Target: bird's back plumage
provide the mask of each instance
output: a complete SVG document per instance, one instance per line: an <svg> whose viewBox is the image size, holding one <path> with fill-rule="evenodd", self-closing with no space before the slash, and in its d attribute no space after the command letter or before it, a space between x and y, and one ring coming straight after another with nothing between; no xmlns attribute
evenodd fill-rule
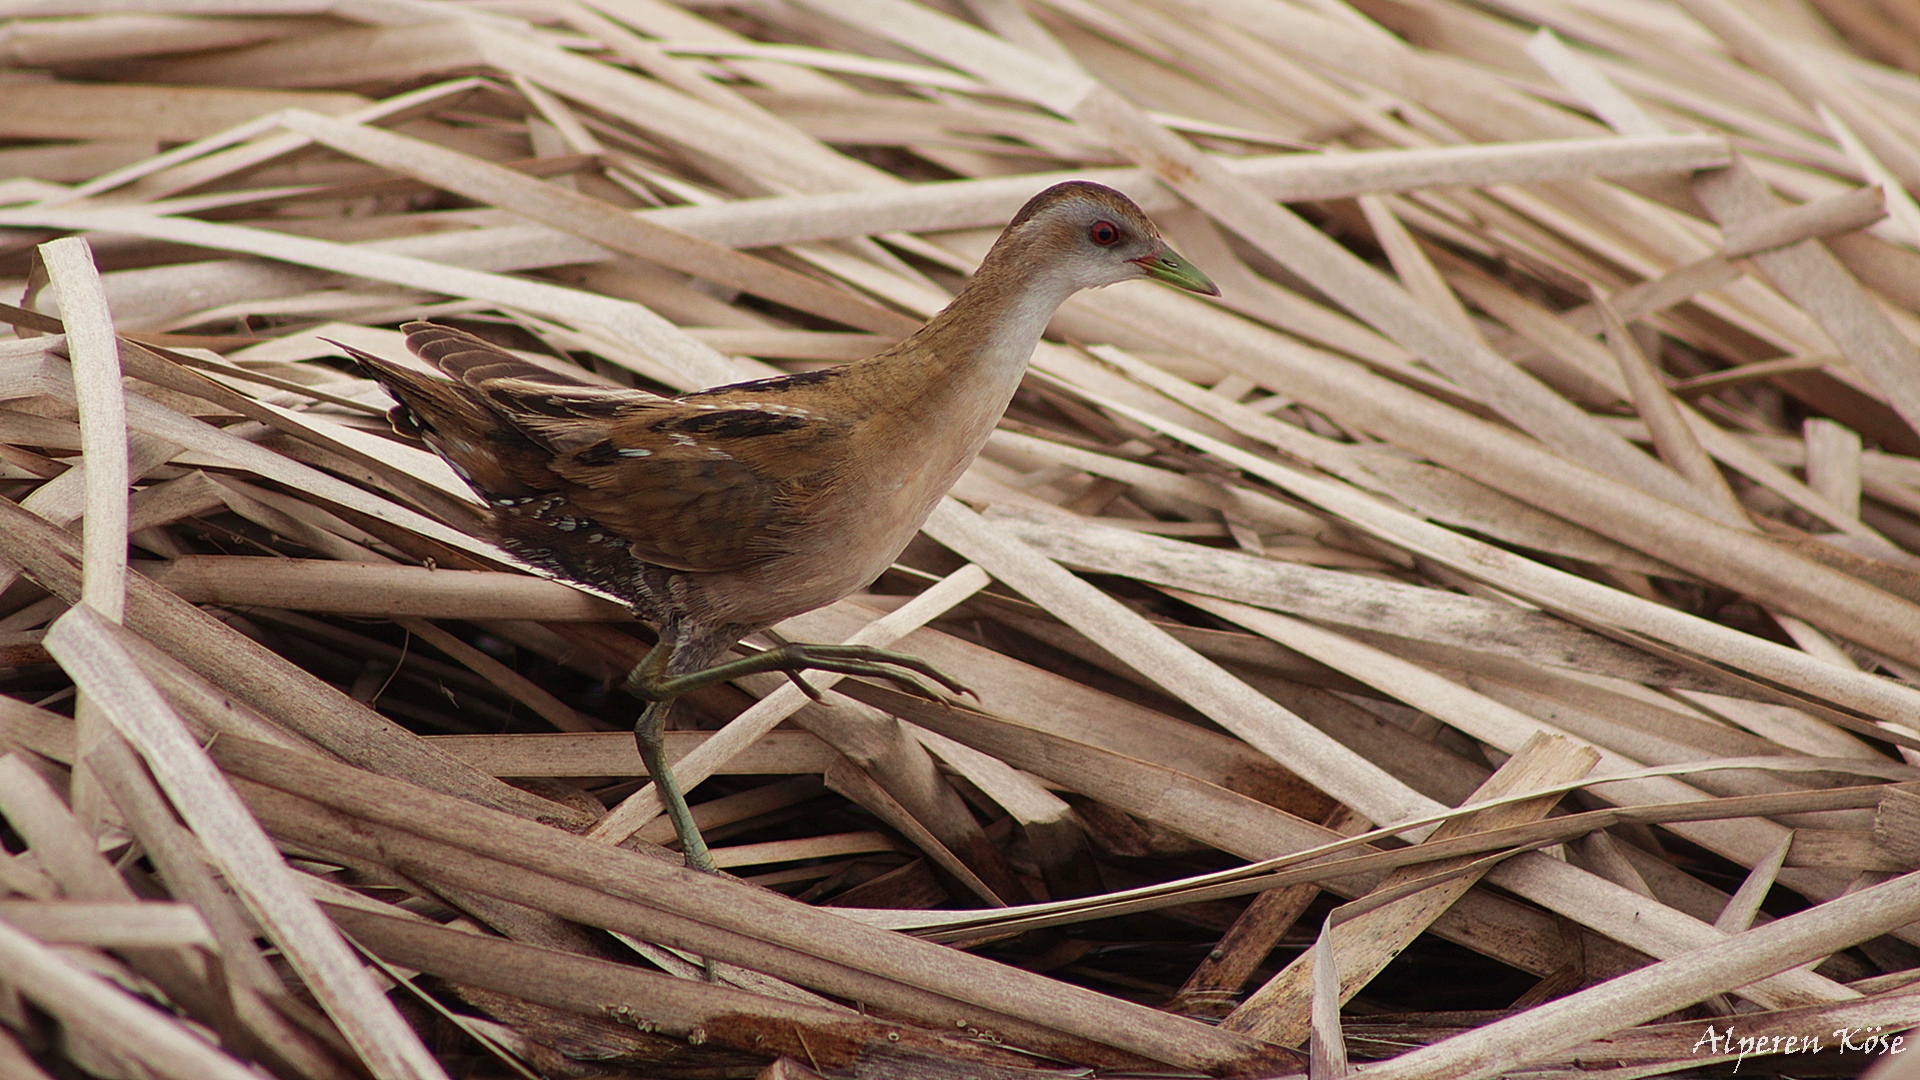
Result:
<svg viewBox="0 0 1920 1080"><path fill-rule="evenodd" d="M399 431L420 435L492 506L499 539L522 553L530 546L620 548L641 561L671 570L710 573L733 570L783 553L782 539L805 509L812 489L830 479L831 456L818 451L842 425L781 401L779 389L763 389L767 402L709 393L670 398L634 389L596 386L547 370L462 330L413 322L404 327L409 348L448 378L435 377L343 345L398 401L393 418ZM624 596L632 587L563 565L560 573ZM777 467L797 455L813 462L799 471Z"/></svg>

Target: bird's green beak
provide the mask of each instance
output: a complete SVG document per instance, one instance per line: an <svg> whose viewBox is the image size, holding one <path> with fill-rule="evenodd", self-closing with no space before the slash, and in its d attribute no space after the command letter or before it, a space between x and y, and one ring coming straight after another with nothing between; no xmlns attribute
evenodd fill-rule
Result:
<svg viewBox="0 0 1920 1080"><path fill-rule="evenodd" d="M1210 279L1176 252L1163 244L1156 253L1132 261L1144 269L1147 276L1180 289L1217 297L1221 292Z"/></svg>

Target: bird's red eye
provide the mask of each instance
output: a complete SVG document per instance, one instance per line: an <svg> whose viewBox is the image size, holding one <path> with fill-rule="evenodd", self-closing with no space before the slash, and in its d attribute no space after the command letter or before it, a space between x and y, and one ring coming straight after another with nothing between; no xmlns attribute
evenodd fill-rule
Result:
<svg viewBox="0 0 1920 1080"><path fill-rule="evenodd" d="M1095 223L1090 230L1089 234L1091 241L1100 246L1110 246L1118 241L1120 237L1120 230L1112 223L1104 220Z"/></svg>

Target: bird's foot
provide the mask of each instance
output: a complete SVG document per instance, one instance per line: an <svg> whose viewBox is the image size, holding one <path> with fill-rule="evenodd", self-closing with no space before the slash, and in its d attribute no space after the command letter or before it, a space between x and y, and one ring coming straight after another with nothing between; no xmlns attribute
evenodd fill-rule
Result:
<svg viewBox="0 0 1920 1080"><path fill-rule="evenodd" d="M670 700L691 691L747 675L774 672L787 673L811 699L820 700L820 693L801 678L801 672L812 670L887 680L905 691L934 702L948 699L920 676L944 688L951 695L966 695L978 700L978 693L918 657L865 645L784 643L761 652L681 675L663 677L650 662L643 662L627 679L627 690L648 701Z"/></svg>
<svg viewBox="0 0 1920 1080"><path fill-rule="evenodd" d="M931 701L942 701L946 698L920 677L924 676L943 687L949 695L965 695L980 700L977 693L919 657L863 645L786 643L759 655L780 654L785 663L779 666L810 698L821 701L821 694L804 680L801 673L809 669L861 677L885 679L907 692Z"/></svg>

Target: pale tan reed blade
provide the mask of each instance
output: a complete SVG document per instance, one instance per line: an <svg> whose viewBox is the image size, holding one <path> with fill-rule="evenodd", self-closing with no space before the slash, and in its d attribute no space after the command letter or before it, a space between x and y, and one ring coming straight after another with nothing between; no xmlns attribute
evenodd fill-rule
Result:
<svg viewBox="0 0 1920 1080"><path fill-rule="evenodd" d="M1338 1003L1350 999L1446 907L1472 885L1472 879L1455 879L1426 892L1352 918L1326 930L1328 945L1296 960L1250 995L1222 1024L1287 1046L1299 1043L1311 1029L1318 1039L1320 964L1337 959L1331 968ZM1598 761L1599 755L1573 741L1537 735L1472 796L1474 801L1522 793L1533 788L1579 778ZM1429 835L1429 843L1474 831L1545 818L1555 800L1542 799L1451 822ZM1457 868L1452 863L1438 862L1396 871L1376 888L1391 889Z"/></svg>
<svg viewBox="0 0 1920 1080"><path fill-rule="evenodd" d="M1886 216L1885 197L1878 188L1863 188L1731 223L1723 228L1722 258L1735 259L1790 245L1802 240L1848 232L1873 224Z"/></svg>
<svg viewBox="0 0 1920 1080"><path fill-rule="evenodd" d="M630 1022L651 1024L656 1031L683 1038L711 1028L710 1037L735 1050L776 1049L803 1059L817 1043L821 1053L850 1041L867 1053L888 1046L1006 1066L1017 1065L1017 1056L943 1033L931 1034L914 1026L860 1018L841 1008L783 1002L729 987L675 979L607 961L472 933L464 933L403 917L397 909L383 911L329 903L327 911L366 946L392 962L462 984L479 986L586 1016L599 1017L607 1000L628 1002ZM727 1026L728 1017L753 1016L752 1031Z"/></svg>
<svg viewBox="0 0 1920 1080"><path fill-rule="evenodd" d="M134 463L113 323L87 241L71 237L44 244L37 250L63 310L75 405L79 416L86 529L83 533L81 601L112 623L121 620L125 606L130 473ZM103 795L96 776L83 759L92 748L113 735L95 700L88 695L75 703L76 741L81 760L74 779L74 805L96 830L105 831L117 822L117 815Z"/></svg>
<svg viewBox="0 0 1920 1080"><path fill-rule="evenodd" d="M462 155L362 125L353 125L298 110L289 110L279 117L282 124L321 143L459 193L503 207L615 250L638 256L733 287L745 289L834 320L877 332L900 334L918 328L913 321L848 297L845 293L761 260L619 213L586 196L577 196L504 168L484 168Z"/></svg>
<svg viewBox="0 0 1920 1080"><path fill-rule="evenodd" d="M232 741L217 750L223 761L257 783L271 783L259 812L284 823L310 796L378 824L386 844L427 857L435 872L522 902L538 896L584 917L586 904L603 920L612 908L625 913L607 926L644 936L666 932L705 955L735 956L753 966L798 976L832 992L854 991L861 999L951 1018L955 1013L1032 1036L1047 1030L1085 1049L1088 1040L1125 1052L1124 1060L1141 1061L1140 1052L1171 1054L1187 1065L1261 1060L1265 1052L1254 1042L1136 1006L1069 989L924 943L880 938L876 932L721 878L654 861L608 844L563 835L393 781L326 766L316 772L278 752ZM314 817L315 837L328 833L332 844L357 842ZM522 865L522 875L500 874L500 866ZM431 802L440 812L419 813ZM332 785L313 782L324 773Z"/></svg>
<svg viewBox="0 0 1920 1080"><path fill-rule="evenodd" d="M1594 306L1601 314L1606 342L1614 354L1637 410L1652 435L1661 458L1710 499L1716 519L1743 529L1751 526L1743 509L1714 462L1694 436L1674 399L1669 395L1659 375L1632 336L1631 330L1604 297L1595 295Z"/></svg>
<svg viewBox="0 0 1920 1080"><path fill-rule="evenodd" d="M290 872L269 840L151 684L124 676L132 661L98 627L99 616L83 603L55 624L47 641L50 649L99 704L118 732L138 749L180 813L331 1016L377 1076L431 1080L446 1074L386 1001L341 937L292 881Z"/></svg>
<svg viewBox="0 0 1920 1080"><path fill-rule="evenodd" d="M461 618L466 619L525 618L556 622L621 620L627 616L618 605L553 581L523 575L489 571L431 570L421 567L327 560L291 560L241 556L191 556L138 567L149 577L188 602L271 606L360 616Z"/></svg>
<svg viewBox="0 0 1920 1080"><path fill-rule="evenodd" d="M1645 1020L1722 990L1737 988L1746 979L1813 960L1914 919L1920 912L1920 879L1910 873L1803 913L1746 932L1727 944L1657 964L1467 1035L1412 1052L1379 1070L1381 1075L1393 1078L1491 1076L1577 1043L1604 1027L1627 1021Z"/></svg>
<svg viewBox="0 0 1920 1080"><path fill-rule="evenodd" d="M125 546L121 539L127 529L129 470L128 426L113 324L86 241L72 238L43 245L40 250L64 312L81 433L81 452L86 462L86 520L93 528L85 537L82 599L104 617L118 622L124 604Z"/></svg>
<svg viewBox="0 0 1920 1080"><path fill-rule="evenodd" d="M162 1075L210 1077L219 1080L245 1080L258 1074L204 1041L186 1026L161 1013L118 986L69 959L57 949L0 920L0 947L18 991L54 1016L84 1032L102 1047L110 1047Z"/></svg>
<svg viewBox="0 0 1920 1080"><path fill-rule="evenodd" d="M1164 685L1171 681L1178 692L1204 704L1205 711L1236 734L1284 762L1324 790L1336 791L1373 820L1387 820L1423 809L1424 801L1392 780L1381 769L1310 728L1289 711L1264 698L1114 602L1078 582L1061 569L952 502L943 505L929 525L930 534L1013 584L1032 599L1037 592L1048 606L1074 622L1085 634Z"/></svg>
<svg viewBox="0 0 1920 1080"><path fill-rule="evenodd" d="M116 903L108 902L50 902L10 900L0 902L0 918L26 933L51 944L115 947L164 947L177 946L214 947L214 940L203 918L188 905L159 902Z"/></svg>
<svg viewBox="0 0 1920 1080"><path fill-rule="evenodd" d="M1653 635L1684 634L1690 647L1710 656L1721 647L1736 651L1741 658L1734 662L1732 653L1725 654L1729 661L1749 670L1769 670L1769 677L1822 693L1837 693L1889 719L1908 714L1907 687L1887 680L1858 680L1831 665L1808 666L1799 655L1745 635L1727 636L1712 623L1688 621L1684 616L1612 590L1592 591L1571 576L1535 596L1554 594L1564 603L1581 594L1579 604L1596 603L1611 611L1603 620L1652 632L1657 624L1665 628ZM1347 493L1309 475L1243 455L1227 445L1136 412L1139 420L1177 434L1181 439L1303 493L1311 492L1316 502L1341 506L1341 512L1374 528L1390 529L1411 546L1415 534L1440 546L1424 549L1437 556L1449 548L1458 568L1483 572L1507 560L1464 537L1438 530L1429 532L1411 519L1371 499ZM1521 582L1530 578L1543 585L1552 572L1540 564L1518 559L1505 567L1516 573L1497 582L1505 588L1525 593L1533 590ZM1131 411L1111 403L1106 407L1121 412Z"/></svg>
<svg viewBox="0 0 1920 1080"><path fill-rule="evenodd" d="M128 626L201 675L236 693L243 701L341 757L402 773L422 782L461 791L494 805L517 806L529 814L570 816L556 804L528 796L469 769L415 739L395 739L380 718L282 658L136 575L128 579ZM26 512L0 504L6 557L27 576L71 602L78 602L80 580L73 568L78 559L78 545L67 535Z"/></svg>
<svg viewBox="0 0 1920 1080"><path fill-rule="evenodd" d="M433 744L474 767L498 776L535 777L539 776L574 777L594 775L597 769L628 774L642 769L629 732L557 733L502 735L452 735L428 737ZM776 731L761 737L714 775L733 773L778 775L824 772L833 759L831 750L809 733ZM665 736L669 761L676 762L713 735L706 732L670 731Z"/></svg>

